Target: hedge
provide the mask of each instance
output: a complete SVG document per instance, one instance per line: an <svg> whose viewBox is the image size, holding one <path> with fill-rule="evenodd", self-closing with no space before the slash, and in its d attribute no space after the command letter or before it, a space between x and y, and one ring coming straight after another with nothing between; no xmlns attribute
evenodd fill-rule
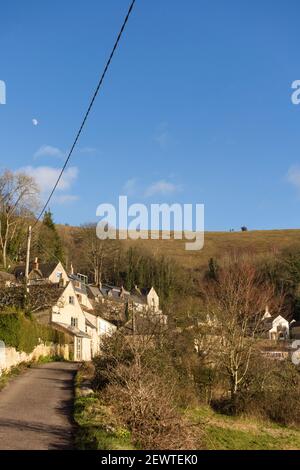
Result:
<svg viewBox="0 0 300 470"><path fill-rule="evenodd" d="M27 318L22 312L17 312L15 313L0 313L0 340L4 341L6 346L14 347L17 351L22 351L26 353L31 353L37 345L41 342L45 343L49 342L59 344L65 344L65 335L48 326L40 325L36 320Z"/></svg>

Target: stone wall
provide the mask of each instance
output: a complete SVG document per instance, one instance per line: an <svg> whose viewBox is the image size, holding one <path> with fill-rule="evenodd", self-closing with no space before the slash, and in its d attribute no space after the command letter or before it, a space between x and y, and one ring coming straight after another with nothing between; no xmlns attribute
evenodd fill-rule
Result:
<svg viewBox="0 0 300 470"><path fill-rule="evenodd" d="M9 347L1 347L0 343L0 376L3 371L9 371L13 367L18 365L22 363L29 363L37 360L42 357L56 356L60 356L67 360L69 359L69 345L58 345L54 344L46 345L41 343L29 354L22 352L17 351L15 348Z"/></svg>

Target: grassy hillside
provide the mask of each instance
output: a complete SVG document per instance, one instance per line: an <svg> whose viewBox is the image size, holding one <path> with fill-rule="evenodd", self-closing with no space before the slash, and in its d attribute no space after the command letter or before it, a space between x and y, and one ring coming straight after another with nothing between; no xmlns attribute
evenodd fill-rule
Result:
<svg viewBox="0 0 300 470"><path fill-rule="evenodd" d="M252 231L246 232L205 232L205 244L203 250L199 251L185 251L185 241L181 240L136 240L138 241L127 240L120 242L126 247L136 246L148 250L154 255L158 256L163 255L174 259L180 264L186 267L196 268L206 265L211 257L215 257L219 258L229 252L244 250L258 254L290 248L296 248L300 250L300 229L293 230ZM57 226L64 244L69 245L72 241L72 233L80 233L80 227Z"/></svg>
<svg viewBox="0 0 300 470"><path fill-rule="evenodd" d="M188 267L194 267L207 265L208 260L212 257L220 257L229 252L241 250L246 250L252 253L264 253L270 251L280 250L292 247L298 247L300 250L300 230L276 230L272 231L263 231L241 232L232 233L226 232L205 232L205 242L203 250L199 251L185 251L185 242L180 240L151 240L125 241L130 246L143 246L150 250L155 254L162 254L174 258L181 264Z"/></svg>

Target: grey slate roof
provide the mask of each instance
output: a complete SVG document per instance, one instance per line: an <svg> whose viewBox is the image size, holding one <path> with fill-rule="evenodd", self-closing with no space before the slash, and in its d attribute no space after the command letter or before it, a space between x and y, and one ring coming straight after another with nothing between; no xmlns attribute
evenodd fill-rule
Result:
<svg viewBox="0 0 300 470"><path fill-rule="evenodd" d="M39 264L38 266L38 270L35 271L38 272L42 275L43 278L48 278L52 273L54 271L58 264L58 262L52 262L54 263ZM25 277L25 265L20 265L22 266L17 266L14 271L14 274L17 279L21 279ZM31 263L29 267L29 273L35 270L35 264Z"/></svg>
<svg viewBox="0 0 300 470"><path fill-rule="evenodd" d="M88 297L93 299L99 297L97 296L101 296L101 293L99 288L95 286L92 286L88 285L87 288Z"/></svg>

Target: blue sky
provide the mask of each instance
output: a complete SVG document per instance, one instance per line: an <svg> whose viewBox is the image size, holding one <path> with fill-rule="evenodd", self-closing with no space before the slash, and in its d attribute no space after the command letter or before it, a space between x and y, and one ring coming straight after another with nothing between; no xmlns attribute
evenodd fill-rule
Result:
<svg viewBox="0 0 300 470"><path fill-rule="evenodd" d="M300 78L299 42L300 38L299 19L300 5L298 0L213 0L137 0L137 4L105 82L60 188L50 206L58 223L79 224L96 220L96 208L101 203L116 203L119 195L128 194L130 202L147 203L158 202L205 203L206 230L226 230L246 225L251 229L296 228L300 226L300 107L291 103L291 83ZM128 0L2 0L1 5L0 49L0 79L5 81L7 89L7 105L0 105L0 168L23 169L37 177L46 197L73 139L129 5Z"/></svg>

